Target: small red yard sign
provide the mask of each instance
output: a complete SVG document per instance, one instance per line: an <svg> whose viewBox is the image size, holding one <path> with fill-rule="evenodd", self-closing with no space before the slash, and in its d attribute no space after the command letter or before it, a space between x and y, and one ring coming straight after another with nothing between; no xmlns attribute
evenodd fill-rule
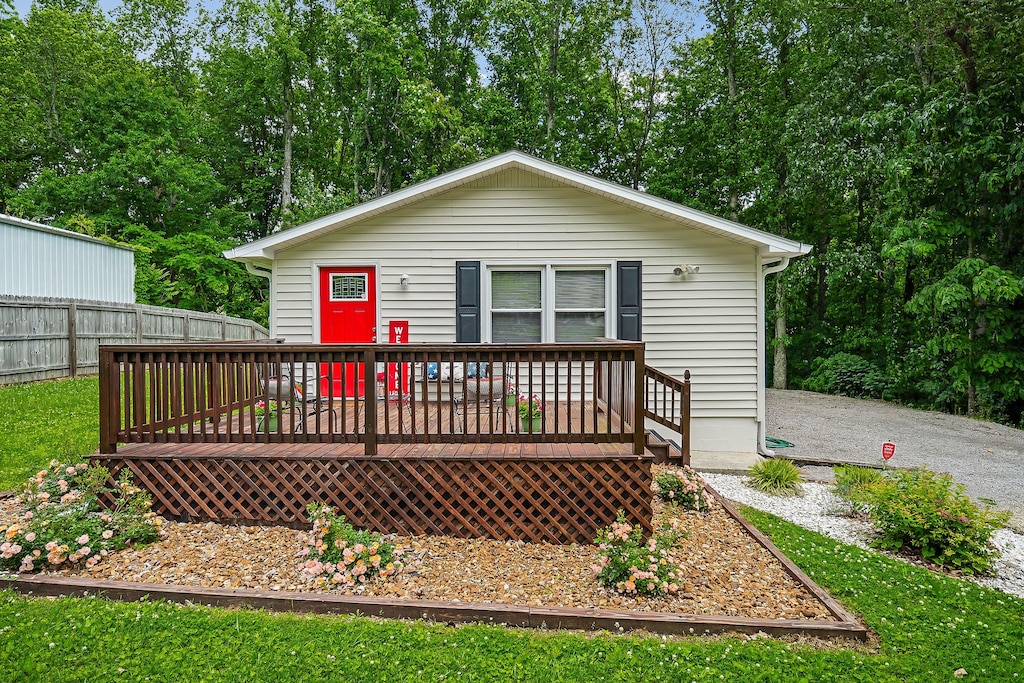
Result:
<svg viewBox="0 0 1024 683"><path fill-rule="evenodd" d="M882 456L885 461L889 460L893 457L896 447L894 443L887 442L882 445Z"/></svg>

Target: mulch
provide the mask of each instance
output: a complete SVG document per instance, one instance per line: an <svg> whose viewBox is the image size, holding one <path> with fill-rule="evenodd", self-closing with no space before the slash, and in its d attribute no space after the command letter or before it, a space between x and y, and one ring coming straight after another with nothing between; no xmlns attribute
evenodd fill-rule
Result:
<svg viewBox="0 0 1024 683"><path fill-rule="evenodd" d="M835 620L823 604L788 574L776 558L746 532L716 501L707 513L683 511L655 503L655 526L675 520L687 533L674 549L674 557L685 572L679 593L661 598L639 598L618 595L599 586L591 568L598 560L597 548L589 545L555 545L481 539L471 540L429 536L393 538L407 550L404 570L393 579L372 582L354 591L366 596L473 603L590 608L703 615L722 615L762 619ZM309 532L282 527L167 522L165 539L145 547L122 549L91 569L64 569L41 574L175 585L286 591L322 591L300 567ZM17 501L0 499L0 524L13 520ZM331 592L344 593L347 589L333 588Z"/></svg>

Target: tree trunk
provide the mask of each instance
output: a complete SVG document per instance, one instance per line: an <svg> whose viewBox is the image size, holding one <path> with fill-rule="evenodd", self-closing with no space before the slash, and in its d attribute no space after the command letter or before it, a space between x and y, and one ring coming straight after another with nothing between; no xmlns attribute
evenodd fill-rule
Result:
<svg viewBox="0 0 1024 683"><path fill-rule="evenodd" d="M545 135L546 143L546 158L550 161L554 161L554 146L553 142L554 130L555 84L558 76L559 38L559 29L556 22L549 30L549 47L548 82L546 92L546 131Z"/></svg>
<svg viewBox="0 0 1024 683"><path fill-rule="evenodd" d="M292 225L292 148L294 128L293 123L294 92L291 77L290 69L286 68L285 82L284 87L283 138L282 187L281 203L282 211L282 229L288 229Z"/></svg>
<svg viewBox="0 0 1024 683"><path fill-rule="evenodd" d="M786 329L787 325L784 300L785 294L785 286L781 274L776 280L776 307L775 340L773 371L773 389L786 389L788 384L787 369Z"/></svg>

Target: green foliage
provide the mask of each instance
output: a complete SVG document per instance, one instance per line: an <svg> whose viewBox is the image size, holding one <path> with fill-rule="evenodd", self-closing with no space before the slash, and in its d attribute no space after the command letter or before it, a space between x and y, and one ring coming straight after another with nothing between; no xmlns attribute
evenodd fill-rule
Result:
<svg viewBox="0 0 1024 683"><path fill-rule="evenodd" d="M801 476L797 467L788 460L780 458L771 458L762 460L749 468L749 478L745 481L751 487L771 495L782 496L792 496L801 494Z"/></svg>
<svg viewBox="0 0 1024 683"><path fill-rule="evenodd" d="M898 551L908 549L920 554L926 560L958 569L968 574L985 573L990 570L995 551L989 542L993 531L1005 524L1009 517L1008 513L979 508L967 495L963 486L955 483L949 474L940 474L923 469L893 472L885 479L851 490L851 499L866 505L874 523L883 534L874 544L883 549Z"/></svg>
<svg viewBox="0 0 1024 683"><path fill-rule="evenodd" d="M516 407L517 412L521 420L532 420L542 417L544 413L543 401L536 395L529 397L524 395L520 395L517 400Z"/></svg>
<svg viewBox="0 0 1024 683"><path fill-rule="evenodd" d="M357 530L348 523L329 506L324 504L310 504L307 509L308 516L312 523L310 543L302 554L308 558L303 565L305 572L315 577L320 586L338 585L346 587L358 587L377 577L386 578L400 572L403 564L399 561L403 551L377 533L364 530Z"/></svg>
<svg viewBox="0 0 1024 683"><path fill-rule="evenodd" d="M853 465L842 465L834 468L835 481L834 490L835 494L848 501L856 511L866 511L866 506L862 503L853 500L863 489L882 480L883 476L879 470L868 467L864 467Z"/></svg>
<svg viewBox="0 0 1024 683"><path fill-rule="evenodd" d="M677 582L682 576L681 570L671 558L671 549L681 537L681 533L671 526L662 529L645 541L643 537L643 530L628 523L621 510L616 522L606 529L600 529L594 543L598 545L599 564L592 567L601 585L623 594L649 597L675 593L679 588Z"/></svg>
<svg viewBox="0 0 1024 683"><path fill-rule="evenodd" d="M133 485L131 471L125 470L113 489L106 487L110 472L104 467L89 467L87 463L70 464L52 460L48 468L40 471L28 481L19 498L21 505L16 522L0 528L5 534L5 541L0 547L0 567L25 572L51 567L74 566L93 567L114 551L133 543L147 543L157 539L161 520L150 511L151 496ZM98 497L106 493L114 496L114 506L108 510L100 507Z"/></svg>
<svg viewBox="0 0 1024 683"><path fill-rule="evenodd" d="M685 509L700 511L707 511L711 504L711 497L704 487L704 482L698 473L688 466L684 466L681 471L663 471L658 473L655 479L653 488L657 497L667 503L675 504Z"/></svg>
<svg viewBox="0 0 1024 683"><path fill-rule="evenodd" d="M818 358L812 362L812 373L803 383L803 388L813 391L857 397L881 397L886 386L885 376L871 363L856 355L840 352L826 359Z"/></svg>

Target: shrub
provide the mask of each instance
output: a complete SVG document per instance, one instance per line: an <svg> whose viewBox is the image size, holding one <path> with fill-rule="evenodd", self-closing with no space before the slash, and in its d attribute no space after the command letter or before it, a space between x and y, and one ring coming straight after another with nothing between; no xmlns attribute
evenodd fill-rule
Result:
<svg viewBox="0 0 1024 683"><path fill-rule="evenodd" d="M0 546L0 567L25 572L43 568L47 564L56 567L93 567L112 552L133 543L145 543L157 540L162 520L151 511L150 495L133 485L130 470L124 470L112 490L106 487L110 472L104 467L89 467L87 463L65 464L52 460L49 467L29 479L19 497L21 507L17 522L0 528L5 540ZM114 506L109 509L101 508L97 499L106 492L114 495Z"/></svg>
<svg viewBox="0 0 1024 683"><path fill-rule="evenodd" d="M400 559L404 553L402 549L383 539L380 534L364 530L357 530L328 505L312 504L307 507L309 518L313 524L310 544L301 554L308 557L302 568L307 573L315 577L318 585L334 584L349 587L362 585L376 577L386 578L400 572L402 565Z"/></svg>
<svg viewBox="0 0 1024 683"><path fill-rule="evenodd" d="M746 483L751 487L771 495L784 496L799 495L801 491L800 481L802 476L794 464L787 459L773 458L763 460L749 468L749 478Z"/></svg>
<svg viewBox="0 0 1024 683"><path fill-rule="evenodd" d="M812 391L858 397L881 397L886 387L886 377L873 364L857 355L840 352L826 359L818 358L812 362L812 374L803 382L803 388Z"/></svg>
<svg viewBox="0 0 1024 683"><path fill-rule="evenodd" d="M701 511L709 510L712 500L711 495L704 489L704 482L697 472L688 466L684 466L681 473L664 471L656 476L653 488L658 498L668 503L676 504L686 509Z"/></svg>
<svg viewBox="0 0 1024 683"><path fill-rule="evenodd" d="M1008 521L1009 513L992 511L989 507L979 508L966 494L963 486L954 482L951 476L922 469L909 471L896 471L887 478L852 491L853 498L866 504L873 522L883 534L875 543L876 547L892 551L908 548L918 553L925 559L941 565L951 566L970 574L990 572L992 559L996 551L989 541L993 532Z"/></svg>
<svg viewBox="0 0 1024 683"><path fill-rule="evenodd" d="M682 535L669 526L644 541L642 529L626 522L624 514L620 511L616 522L606 529L600 529L595 542L599 549L599 564L592 567L601 585L627 595L656 596L677 592L681 571L671 558L670 551Z"/></svg>
<svg viewBox="0 0 1024 683"><path fill-rule="evenodd" d="M866 511L866 506L863 502L853 500L858 491L883 479L882 473L876 469L851 465L842 465L834 468L835 480L834 490L835 494L849 501L854 511L861 512Z"/></svg>

